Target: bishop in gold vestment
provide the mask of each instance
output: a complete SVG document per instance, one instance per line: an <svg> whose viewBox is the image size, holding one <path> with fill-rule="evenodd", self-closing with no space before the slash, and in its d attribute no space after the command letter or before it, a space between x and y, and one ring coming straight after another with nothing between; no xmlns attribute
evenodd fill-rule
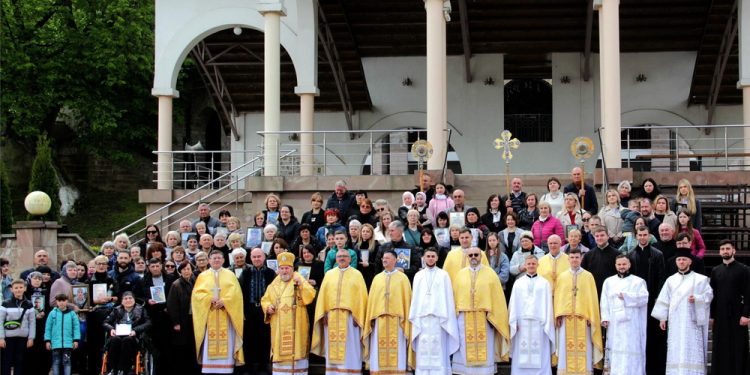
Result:
<svg viewBox="0 0 750 375"><path fill-rule="evenodd" d="M391 375L406 374L407 368L414 368L413 353L410 349L411 335L411 327L408 319L411 299L411 289L408 278L402 271L397 270L395 266L397 257L395 251L385 251L382 257L384 271L376 275L371 286L365 325L363 334L364 358L371 375Z"/></svg>
<svg viewBox="0 0 750 375"><path fill-rule="evenodd" d="M556 281L553 303L556 322L558 329L558 375L564 375L593 374L593 368L601 368L603 356L602 335L599 306L596 285L592 274L580 267L581 257L580 250L571 250L569 257L570 269L559 275Z"/></svg>
<svg viewBox="0 0 750 375"><path fill-rule="evenodd" d="M337 267L332 269L325 274L319 293L316 305L311 348L312 353L326 358L326 374L339 375L361 374L362 364L362 352L361 331L365 323L367 303L367 289L361 273L349 265L351 257L347 250L341 249L336 254Z"/></svg>
<svg viewBox="0 0 750 375"><path fill-rule="evenodd" d="M293 270L295 255L286 251L278 256L279 274L267 288L265 293L261 300L261 305L265 315L265 323L270 323L271 327L272 369L274 375L297 374L308 374L308 364L309 344L308 340L309 324L306 306L314 300L316 291L304 278Z"/></svg>
<svg viewBox="0 0 750 375"><path fill-rule="evenodd" d="M499 278L491 268L480 263L480 256L482 252L477 248L470 248L468 254L471 265L457 272L453 286L459 329L459 350L453 355L452 368L454 374L496 374L496 362L508 361L510 348L509 319L506 301Z"/></svg>
<svg viewBox="0 0 750 375"><path fill-rule="evenodd" d="M211 267L200 274L196 280L191 297L191 303L197 358L202 367L202 373L233 373L235 366L244 365L244 357L242 349L243 315L243 298L240 286L234 273L222 267L224 261L223 254L219 251L212 251L209 260Z"/></svg>

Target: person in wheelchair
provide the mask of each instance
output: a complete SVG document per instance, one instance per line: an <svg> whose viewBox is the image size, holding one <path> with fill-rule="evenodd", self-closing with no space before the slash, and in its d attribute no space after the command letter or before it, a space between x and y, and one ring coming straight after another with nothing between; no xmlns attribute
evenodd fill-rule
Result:
<svg viewBox="0 0 750 375"><path fill-rule="evenodd" d="M138 340L142 338L143 333L150 328L151 322L144 308L136 303L133 293L128 291L123 293L121 305L116 307L108 316L103 325L106 332L109 332L109 339L107 357L108 367L111 375L127 375L134 364L135 357L139 349L139 344Z"/></svg>

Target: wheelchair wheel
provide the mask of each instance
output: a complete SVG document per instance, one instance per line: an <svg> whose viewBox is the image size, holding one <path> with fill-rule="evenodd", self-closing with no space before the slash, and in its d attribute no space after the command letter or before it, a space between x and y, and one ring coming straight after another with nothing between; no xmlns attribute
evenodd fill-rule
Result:
<svg viewBox="0 0 750 375"><path fill-rule="evenodd" d="M141 363L139 375L155 375L154 362L153 355L147 351L143 351L141 354Z"/></svg>

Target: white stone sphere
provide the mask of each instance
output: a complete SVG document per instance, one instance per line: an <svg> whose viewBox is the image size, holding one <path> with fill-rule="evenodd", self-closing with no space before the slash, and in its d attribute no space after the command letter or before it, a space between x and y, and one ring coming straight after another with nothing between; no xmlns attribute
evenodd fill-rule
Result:
<svg viewBox="0 0 750 375"><path fill-rule="evenodd" d="M29 214L39 216L44 215L48 213L51 207L52 203L49 195L44 192L40 191L33 191L27 195L24 201L24 205L26 209Z"/></svg>

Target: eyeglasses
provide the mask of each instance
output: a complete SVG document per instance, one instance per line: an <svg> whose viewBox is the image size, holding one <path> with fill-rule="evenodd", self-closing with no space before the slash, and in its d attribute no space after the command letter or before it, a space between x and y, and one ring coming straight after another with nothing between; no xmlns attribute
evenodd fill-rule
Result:
<svg viewBox="0 0 750 375"><path fill-rule="evenodd" d="M471 258L480 257L480 254L478 253L469 253L468 256L469 257Z"/></svg>
<svg viewBox="0 0 750 375"><path fill-rule="evenodd" d="M158 234L158 232L156 231L146 231L147 234Z"/></svg>
<svg viewBox="0 0 750 375"><path fill-rule="evenodd" d="M587 222L590 220L587 218L583 218L582 220L583 222Z"/></svg>
<svg viewBox="0 0 750 375"><path fill-rule="evenodd" d="M105 265L105 266L109 264L106 262L97 262L94 264L99 265Z"/></svg>
<svg viewBox="0 0 750 375"><path fill-rule="evenodd" d="M385 209L386 208L381 207L376 210L380 212L385 211Z"/></svg>
<svg viewBox="0 0 750 375"><path fill-rule="evenodd" d="M364 206L360 206L360 208L373 208L371 206L363 205Z"/></svg>
<svg viewBox="0 0 750 375"><path fill-rule="evenodd" d="M167 264L166 263L165 268L175 268L175 265Z"/></svg>

